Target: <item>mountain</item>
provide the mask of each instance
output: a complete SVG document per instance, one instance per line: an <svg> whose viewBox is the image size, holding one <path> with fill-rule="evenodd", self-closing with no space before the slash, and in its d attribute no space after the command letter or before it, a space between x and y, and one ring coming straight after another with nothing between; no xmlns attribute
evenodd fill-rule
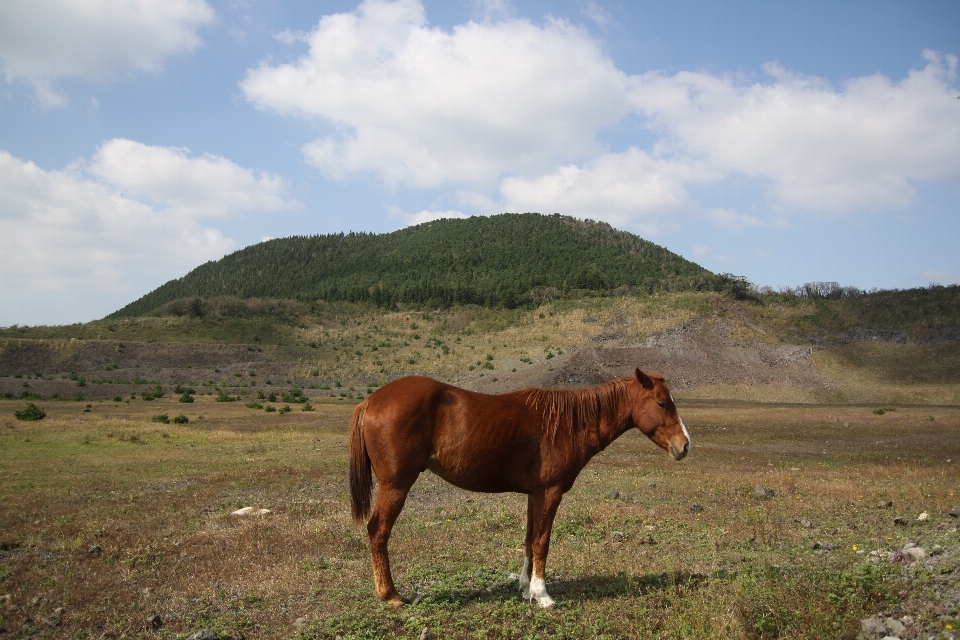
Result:
<svg viewBox="0 0 960 640"><path fill-rule="evenodd" d="M715 275L696 264L646 240L603 223L562 216L525 213L433 221L385 234L357 233L291 237L263 242L202 265L179 279L172 280L107 317L129 317L147 314L176 299L223 297L369 302L391 309L398 303L444 307L459 303L511 308L532 304L546 297L572 290L603 292L630 290L720 289L730 284L730 277Z"/></svg>

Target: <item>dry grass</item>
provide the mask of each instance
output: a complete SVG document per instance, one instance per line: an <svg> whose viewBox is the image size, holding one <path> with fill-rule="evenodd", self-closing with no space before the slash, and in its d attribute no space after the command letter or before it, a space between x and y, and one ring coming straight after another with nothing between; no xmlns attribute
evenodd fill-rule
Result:
<svg viewBox="0 0 960 640"><path fill-rule="evenodd" d="M548 564L548 588L560 606L547 612L522 602L507 574L521 569L524 501L520 495L469 495L426 473L415 486L391 542L400 592L421 599L397 612L374 600L365 531L349 522L345 431L350 405L312 399L317 411L270 414L200 396L189 406L168 397L151 403L101 403L41 402L48 418L31 424L12 418L22 402L0 400L0 596L11 596L3 606L0 638L27 636L32 628L49 637L182 637L203 627L246 638L329 637L417 637L425 625L440 637L854 638L860 618L875 612L911 613L931 632L957 622L956 597L940 587L938 569L867 562L869 550L893 550L910 540L955 558L960 542L955 523L941 515L960 502L960 408L904 407L877 416L869 406L799 406L701 402L680 407L694 438L694 452L682 463L671 462L638 433L627 434L591 463L561 505ZM242 505L272 510L268 516L239 518L229 514ZM187 425L152 423L152 414L188 414ZM777 495L765 501L753 498L755 486L771 487ZM57 627L44 624L59 606L65 609ZM148 616L161 615L162 628L146 630ZM835 545L828 553L810 549L817 541ZM905 517L912 526L894 525L895 517ZM916 523L921 511L933 517Z"/></svg>

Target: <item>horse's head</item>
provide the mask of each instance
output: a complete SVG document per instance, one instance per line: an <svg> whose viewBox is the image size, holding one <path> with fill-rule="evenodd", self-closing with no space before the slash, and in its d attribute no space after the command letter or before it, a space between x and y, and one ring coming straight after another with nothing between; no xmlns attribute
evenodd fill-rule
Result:
<svg viewBox="0 0 960 640"><path fill-rule="evenodd" d="M639 385L639 392L632 408L632 418L635 426L655 443L679 461L686 456L690 448L690 436L677 412L676 406L663 378L657 375L647 375L638 368L634 371Z"/></svg>

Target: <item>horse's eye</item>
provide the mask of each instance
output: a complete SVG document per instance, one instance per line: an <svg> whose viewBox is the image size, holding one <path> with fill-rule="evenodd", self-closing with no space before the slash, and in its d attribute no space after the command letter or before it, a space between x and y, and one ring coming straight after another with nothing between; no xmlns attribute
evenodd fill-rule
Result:
<svg viewBox="0 0 960 640"><path fill-rule="evenodd" d="M663 408L661 409L666 408L666 402L664 401L658 401L657 403L658 407Z"/></svg>

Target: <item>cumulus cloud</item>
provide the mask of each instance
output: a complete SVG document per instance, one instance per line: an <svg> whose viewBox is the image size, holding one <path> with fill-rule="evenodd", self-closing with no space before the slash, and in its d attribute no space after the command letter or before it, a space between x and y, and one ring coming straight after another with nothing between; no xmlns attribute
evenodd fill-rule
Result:
<svg viewBox="0 0 960 640"><path fill-rule="evenodd" d="M301 147L306 161L335 181L371 175L390 187L456 188L456 202L482 213L498 210L558 211L628 225L691 210L710 215L715 223L741 228L780 223L795 210L838 212L909 206L917 182L960 182L960 104L956 99L956 56L924 52L925 63L897 82L879 74L850 79L837 88L824 79L790 72L774 62L765 66L761 79L701 72L626 74L617 67L588 32L565 21L548 19L542 24L509 17L509 2L474 2L483 19L445 30L429 26L423 5L417 0L366 0L351 12L324 16L310 33L281 33L282 41L307 43L309 51L287 65L268 61L248 71L240 86L246 98L260 108L321 123L328 132ZM692 186L717 183L732 177L751 179L766 189L779 221L709 210L712 206L691 196ZM635 117L655 142L647 148L610 149L599 142L598 133ZM602 24L610 16L597 2L587 2L583 13Z"/></svg>
<svg viewBox="0 0 960 640"><path fill-rule="evenodd" d="M196 29L212 22L216 16L213 10L204 0L6 0L0 4L0 57L3 74L8 82L18 78L34 85L39 99L52 107L64 101L51 88L50 81L66 78L105 80L127 72L157 71L166 57L192 51L201 43Z"/></svg>
<svg viewBox="0 0 960 640"><path fill-rule="evenodd" d="M217 258L236 248L234 241L204 222L205 217L223 220L227 215L244 211L266 211L297 205L283 197L284 184L272 176L262 176L217 157L189 158L184 150L149 147L127 140L113 140L103 144L90 162L78 161L60 171L49 171L0 150L0 218L5 233L0 234L0 296L8 310L17 301L79 293L94 297L105 295L112 301L120 291L129 299L129 292L155 286L207 260ZM184 165L194 168L193 180L186 180L184 190L178 190L168 178ZM221 193L230 205L208 208L208 203ZM122 171L114 161L120 156L135 166ZM99 316L117 307L98 308ZM158 175L156 182L143 177Z"/></svg>
<svg viewBox="0 0 960 640"><path fill-rule="evenodd" d="M562 212L566 214L603 220L615 225L627 225L632 219L694 211L699 207L688 193L685 185L710 182L719 179L720 174L704 163L668 160L654 157L642 150L632 147L624 152L603 154L582 166L572 165L562 166L555 172L535 178L511 177L503 180L500 187L505 209L511 211L535 211Z"/></svg>
<svg viewBox="0 0 960 640"><path fill-rule="evenodd" d="M400 218L403 222L404 226L411 226L442 219L461 219L470 217L458 210L450 210L446 211L422 210L416 213L408 213L396 206L388 208L388 215L392 218Z"/></svg>
<svg viewBox="0 0 960 640"><path fill-rule="evenodd" d="M222 217L245 211L273 211L289 205L284 198L286 188L283 179L277 176L241 167L225 158L207 154L200 157L191 157L189 149L153 146L126 139L114 139L100 145L88 169L92 175L126 193L161 205L170 213L181 216Z"/></svg>
<svg viewBox="0 0 960 640"><path fill-rule="evenodd" d="M664 134L658 145L658 151L698 158L727 175L735 173L771 181L773 196L785 205L815 210L842 211L860 208L879 209L908 206L913 195L912 181L960 181L960 110L952 83L956 77L957 56L942 56L925 51L926 65L897 83L880 74L850 79L839 91L820 78L790 73L775 63L764 66L769 79L766 83L706 73L681 72L671 76L656 72L644 73L632 94L636 109Z"/></svg>
<svg viewBox="0 0 960 640"><path fill-rule="evenodd" d="M325 16L306 38L310 51L291 64L264 63L248 72L241 85L245 97L260 108L328 123L334 132L304 146L304 157L331 179L341 180L360 174L373 174L388 184L435 187L449 184L491 188L503 174L538 175L554 169L558 164L588 158L603 152L594 135L598 128L618 122L628 111L628 81L585 30L556 19L540 26L518 19L459 25L449 32L428 26L423 6L415 0L366 0L353 12Z"/></svg>

